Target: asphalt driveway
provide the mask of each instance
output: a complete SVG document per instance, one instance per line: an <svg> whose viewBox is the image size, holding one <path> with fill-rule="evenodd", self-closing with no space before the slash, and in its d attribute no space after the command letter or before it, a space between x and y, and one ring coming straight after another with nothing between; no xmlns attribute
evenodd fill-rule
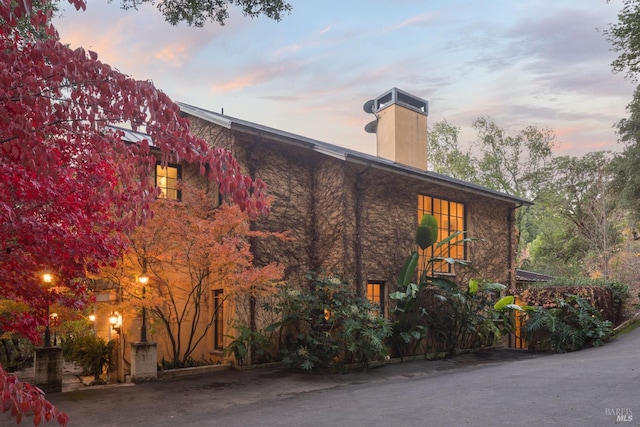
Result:
<svg viewBox="0 0 640 427"><path fill-rule="evenodd" d="M640 353L640 328L608 342L604 347L565 354L533 354L525 351L499 350L471 355L457 356L443 361L416 361L384 366L370 371L336 375L303 374L279 369L257 369L241 372L230 371L144 384L95 389L88 388L72 392L48 395L50 401L70 415L70 426L299 426L505 426L577 426L640 425L640 368L638 364Z"/></svg>

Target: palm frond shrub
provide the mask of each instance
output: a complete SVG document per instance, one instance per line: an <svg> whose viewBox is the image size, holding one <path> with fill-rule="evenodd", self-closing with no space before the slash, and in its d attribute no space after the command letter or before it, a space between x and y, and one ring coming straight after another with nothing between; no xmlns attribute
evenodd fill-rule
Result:
<svg viewBox="0 0 640 427"><path fill-rule="evenodd" d="M512 329L512 311L521 308L511 303L499 308L493 307L498 297L504 293L506 286L481 279L471 279L466 287L446 277L428 274L435 263L448 263L460 268L465 268L477 273L468 262L441 256L422 257L422 266L418 268L419 256L418 251L413 251L406 260L399 274L396 292L391 293L389 297L395 304L393 308L393 333L390 339L394 357L401 357L493 346L500 336ZM464 237L464 232L455 232L438 242L437 237L438 223L432 215L425 214L416 233L416 244L422 250L433 246L433 253L437 254L442 252L441 248L453 241L464 243L472 242L478 239ZM417 277L417 283L412 281Z"/></svg>
<svg viewBox="0 0 640 427"><path fill-rule="evenodd" d="M364 298L358 297L352 287L335 277L323 277L309 274L309 286L301 289L282 288L277 303L264 308L278 315L279 319L264 330L268 332L278 329L280 336L280 353L285 364L290 367L311 370L322 368L341 370L345 364L358 364L367 369L373 361L384 360L387 354L385 340L391 333L390 323L380 315L379 308Z"/></svg>
<svg viewBox="0 0 640 427"><path fill-rule="evenodd" d="M550 350L561 353L579 350L588 347L596 347L604 344L611 335L612 331L612 322L603 319L598 311L588 301L576 295L569 295L564 298L557 298L554 302L538 307L529 313L524 329L526 339L531 349L542 350Z"/></svg>

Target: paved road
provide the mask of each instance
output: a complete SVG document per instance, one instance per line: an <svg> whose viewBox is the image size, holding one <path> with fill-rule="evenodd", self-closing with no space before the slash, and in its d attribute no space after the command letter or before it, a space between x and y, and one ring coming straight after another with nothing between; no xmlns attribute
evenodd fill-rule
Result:
<svg viewBox="0 0 640 427"><path fill-rule="evenodd" d="M266 426L516 426L587 426L640 425L640 327L598 348L560 355L534 355L526 352L496 351L432 362L420 361L385 366L366 373L357 372L344 375L313 375L293 373L276 369L218 373L133 386L87 390L49 395L51 401L71 416L70 426Z"/></svg>

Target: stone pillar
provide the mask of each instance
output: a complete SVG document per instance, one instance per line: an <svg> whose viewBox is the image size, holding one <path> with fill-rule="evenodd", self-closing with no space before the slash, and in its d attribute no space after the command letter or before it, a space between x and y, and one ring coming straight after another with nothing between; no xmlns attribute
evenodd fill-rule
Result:
<svg viewBox="0 0 640 427"><path fill-rule="evenodd" d="M134 383L137 383L157 380L158 376L157 371L157 343L153 342L131 342L130 366L131 370L131 378Z"/></svg>
<svg viewBox="0 0 640 427"><path fill-rule="evenodd" d="M34 385L40 388L46 393L62 392L63 355L61 347L39 347L35 349L34 372Z"/></svg>

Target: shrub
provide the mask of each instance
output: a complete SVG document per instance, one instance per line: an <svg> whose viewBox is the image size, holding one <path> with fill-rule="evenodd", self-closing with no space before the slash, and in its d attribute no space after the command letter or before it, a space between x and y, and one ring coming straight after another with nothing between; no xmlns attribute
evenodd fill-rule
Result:
<svg viewBox="0 0 640 427"><path fill-rule="evenodd" d="M458 350L493 346L499 337L513 329L511 310L518 307L510 303L496 309L495 303L499 295L506 287L501 284L472 280L467 289L461 289L457 284L439 280L432 284L414 285L416 297L407 302L405 293L399 292L392 294L392 299L396 299L395 319L392 340L395 355L402 357L415 354L449 352Z"/></svg>
<svg viewBox="0 0 640 427"><path fill-rule="evenodd" d="M247 363L247 357L251 353L252 358L251 363L255 363L260 361L269 360L268 354L271 348L271 344L261 331L252 331L250 327L246 325L238 324L236 326L237 336L226 335L232 340L225 349L223 353L224 357L233 354L237 364L241 366Z"/></svg>
<svg viewBox="0 0 640 427"><path fill-rule="evenodd" d="M70 336L62 344L63 354L66 360L74 363L83 369L85 373L93 375L95 382L100 382L102 373L104 368L111 369L114 363L113 352L115 347L116 341L112 340L108 342L102 338L91 335Z"/></svg>
<svg viewBox="0 0 640 427"><path fill-rule="evenodd" d="M265 331L280 330L280 348L283 362L288 366L308 370L323 368L341 369L342 365L355 363L367 368L371 362L384 359L387 354L385 340L392 332L387 320L380 316L379 309L367 300L356 295L349 285L336 278L325 278L310 274L310 286L304 290L281 288L279 301L275 305L264 307L279 315L279 320L268 327Z"/></svg>
<svg viewBox="0 0 640 427"><path fill-rule="evenodd" d="M512 330L511 309L521 309L511 303L498 308L494 307L495 298L507 287L500 284L473 279L469 283L467 289L463 289L459 284L445 277L427 275L434 263L445 262L461 267L472 268L467 262L438 256L424 257L420 276L417 283L410 282L415 278L419 258L418 251L413 251L402 268L398 279L397 292L390 294L390 298L396 302L393 313L394 317L392 343L395 356L401 357L431 352L438 352L481 347L493 345L505 329ZM416 243L419 248L423 249L433 246L433 253L437 254L452 241L464 243L476 240L469 238L463 238L464 232L456 232L437 243L437 222L433 216L428 214L423 217L416 233ZM434 228L433 233L427 228Z"/></svg>
<svg viewBox="0 0 640 427"><path fill-rule="evenodd" d="M525 335L531 349L550 350L560 353L579 350L588 347L596 347L602 345L612 334L612 323L602 319L599 312L583 298L575 295L569 295L564 298L559 298L536 309L530 313L525 325Z"/></svg>
<svg viewBox="0 0 640 427"><path fill-rule="evenodd" d="M567 295L576 295L586 300L601 313L603 318L617 324L623 322L624 305L630 296L628 286L620 282L608 280L580 278L573 278L571 279L557 279L551 282L546 283L533 286L525 290L521 296L528 304L537 306L552 303L559 298L563 298Z"/></svg>

